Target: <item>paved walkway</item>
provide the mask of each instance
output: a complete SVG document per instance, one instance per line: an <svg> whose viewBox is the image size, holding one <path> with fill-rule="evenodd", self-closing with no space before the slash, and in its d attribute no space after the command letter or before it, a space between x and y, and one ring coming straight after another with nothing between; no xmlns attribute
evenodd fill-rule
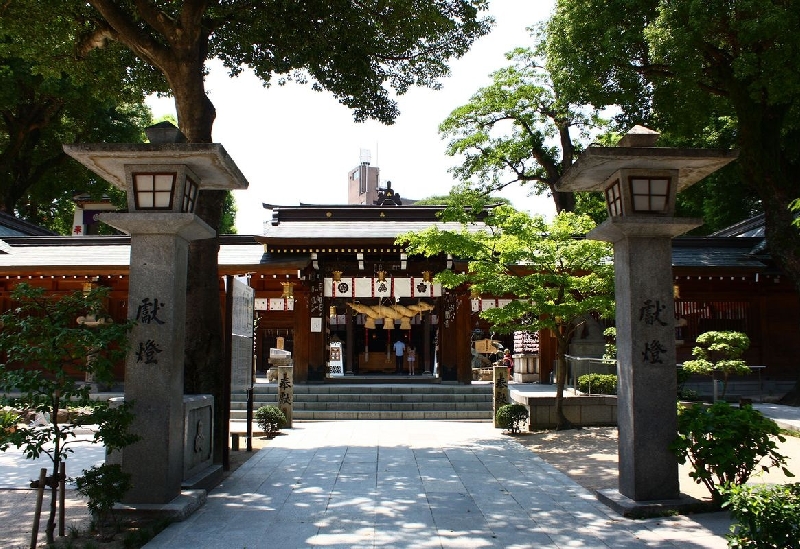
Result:
<svg viewBox="0 0 800 549"><path fill-rule="evenodd" d="M730 521L726 512L643 520L626 520L598 502L593 495L490 424L428 421L345 421L339 422L298 423L259 452L210 494L207 504L185 522L174 524L149 543L147 548L214 548L309 547L448 548L452 547L555 548L624 548L647 547L723 548ZM19 451L0 452L0 489L4 489L0 510L4 524L0 547L19 537L24 547L31 520L20 511L29 507L9 494L32 495L27 483L38 476L40 464L25 460ZM68 461L70 477L103 459L102 449L86 442L79 443ZM755 407L785 427L800 430L800 408L755 403ZM85 509L75 509L76 519L85 515ZM19 526L19 536L12 536L13 526Z"/></svg>
<svg viewBox="0 0 800 549"><path fill-rule="evenodd" d="M567 548L627 548L650 547L723 548L730 521L725 513L643 520L626 520L598 502L593 495L490 424L423 421L346 421L340 422L298 423L259 452L209 495L208 503L186 521L172 525L147 545L147 549L168 548L257 548L261 547L392 548Z"/></svg>

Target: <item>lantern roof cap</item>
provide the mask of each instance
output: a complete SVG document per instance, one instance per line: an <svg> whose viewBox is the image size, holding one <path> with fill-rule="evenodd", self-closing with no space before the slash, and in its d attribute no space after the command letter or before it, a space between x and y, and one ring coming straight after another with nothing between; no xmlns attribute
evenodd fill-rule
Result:
<svg viewBox="0 0 800 549"><path fill-rule="evenodd" d="M64 151L96 174L121 189L126 190L125 166L138 166L180 164L185 165L200 178L199 185L201 189L236 190L248 188L249 183L238 167L220 143L146 143L130 144L100 143L98 144L68 144L63 146Z"/></svg>
<svg viewBox="0 0 800 549"><path fill-rule="evenodd" d="M738 157L738 150L656 147L655 144L660 134L642 126L635 126L621 139L616 147L591 146L582 152L574 164L568 168L555 185L557 191L564 192L602 191L608 178L621 169L646 170L679 170L678 191L682 190L723 167Z"/></svg>

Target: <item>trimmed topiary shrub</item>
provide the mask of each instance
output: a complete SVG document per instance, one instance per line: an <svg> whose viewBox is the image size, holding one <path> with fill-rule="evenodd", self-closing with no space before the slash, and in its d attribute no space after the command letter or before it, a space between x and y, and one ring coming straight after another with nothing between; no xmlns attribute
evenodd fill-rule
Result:
<svg viewBox="0 0 800 549"><path fill-rule="evenodd" d="M257 409L254 416L257 423L264 431L267 437L273 438L286 423L286 418L283 412L277 407L273 405L266 405Z"/></svg>
<svg viewBox="0 0 800 549"><path fill-rule="evenodd" d="M800 483L793 484L768 486L764 485L753 486L749 485L741 486L733 485L720 489L725 500L723 507L728 508L735 521L726 537L729 547L736 549L782 548L800 548Z"/></svg>
<svg viewBox="0 0 800 549"><path fill-rule="evenodd" d="M771 467L781 467L788 477L795 476L785 468L786 457L778 452L776 441L784 441L777 424L750 406L734 407L723 401L708 406L698 405L687 407L679 405L678 414L678 437L670 447L681 463L689 461L693 468L690 477L707 487L715 503L722 503L721 488L729 484L738 485L745 484L762 459L766 464L760 466L765 472Z"/></svg>
<svg viewBox="0 0 800 549"><path fill-rule="evenodd" d="M725 398L728 382L730 375L749 375L750 370L742 356L749 347L750 341L746 334L736 331L710 331L699 335L696 340L696 345L691 352L695 359L684 362L683 368L686 372L712 376L712 383L715 383L715 376L721 373L723 380L721 399Z"/></svg>
<svg viewBox="0 0 800 549"><path fill-rule="evenodd" d="M498 427L505 429L512 435L519 434L521 424L527 420L529 415L527 407L521 404L515 403L501 406L497 411L496 416Z"/></svg>
<svg viewBox="0 0 800 549"><path fill-rule="evenodd" d="M604 394L615 395L617 392L617 376L613 374L604 374L592 373L583 375L578 378L578 390L583 393L590 394Z"/></svg>

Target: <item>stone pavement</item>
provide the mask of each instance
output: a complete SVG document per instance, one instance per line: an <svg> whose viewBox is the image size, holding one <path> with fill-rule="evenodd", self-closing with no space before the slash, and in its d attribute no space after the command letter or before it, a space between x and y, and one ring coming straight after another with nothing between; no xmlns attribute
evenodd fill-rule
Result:
<svg viewBox="0 0 800 549"><path fill-rule="evenodd" d="M489 548L627 548L650 547L723 548L730 521L725 512L642 520L623 519L574 482L489 423L467 423L428 421L372 421L298 423L270 443L209 494L207 504L184 522L173 524L145 547L149 548L211 548L306 547L349 548Z"/></svg>
<svg viewBox="0 0 800 549"><path fill-rule="evenodd" d="M618 516L581 487L489 423L464 423L429 421L345 421L339 422L298 423L259 452L209 495L208 503L185 522L174 524L151 542L148 547L192 548L323 547L660 547L723 548L730 521L725 512L634 521ZM0 452L0 547L27 547L35 491L26 488L43 464L26 460L19 451ZM103 460L103 448L82 441L68 461L69 477ZM755 407L787 429L800 430L800 408L756 402ZM89 520L78 499L76 507L68 512L68 523ZM531 385L512 387L526 390Z"/></svg>

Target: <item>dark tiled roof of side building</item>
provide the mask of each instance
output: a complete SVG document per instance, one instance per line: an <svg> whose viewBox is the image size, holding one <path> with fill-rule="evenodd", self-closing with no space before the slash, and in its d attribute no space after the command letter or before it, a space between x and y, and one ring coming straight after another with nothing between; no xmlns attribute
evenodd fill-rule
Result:
<svg viewBox="0 0 800 549"><path fill-rule="evenodd" d="M56 234L49 230L23 220L4 212L0 211L0 237L11 236L52 236Z"/></svg>

